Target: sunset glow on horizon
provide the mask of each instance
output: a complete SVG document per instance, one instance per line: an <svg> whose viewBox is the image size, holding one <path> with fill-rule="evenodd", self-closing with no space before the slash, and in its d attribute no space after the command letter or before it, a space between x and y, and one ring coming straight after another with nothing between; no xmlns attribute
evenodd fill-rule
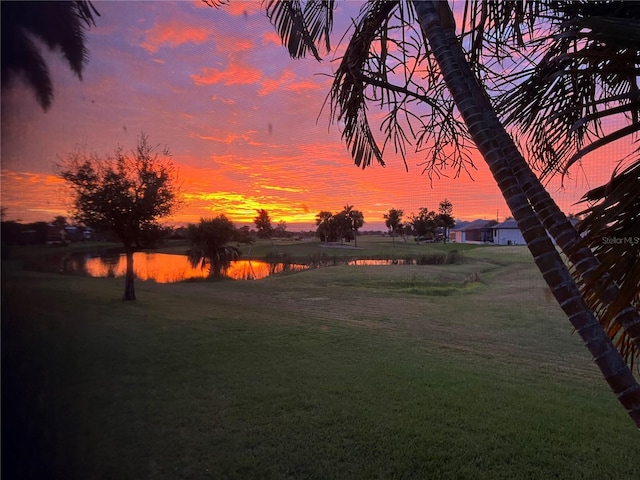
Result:
<svg viewBox="0 0 640 480"><path fill-rule="evenodd" d="M148 134L150 142L169 149L178 168L184 207L166 222L170 224L195 223L201 218L225 214L238 226L252 225L258 209L267 209L273 224L285 221L289 230L315 229L315 217L320 210L339 212L348 203L364 213L365 230L384 229L383 214L394 208L405 210L405 218L425 207L435 210L445 197L453 203L455 218L469 220L479 218L503 220L511 215L479 154L474 156L473 180L463 173L459 178L442 178L431 181L422 172L420 155L408 157L408 173L400 156L388 155L385 168L376 165L364 170L355 166L342 139L338 125L329 125L329 109L324 103L330 88L336 58L345 47L337 43L358 11L361 2L340 2L335 17L332 54L323 61L290 59L258 1L234 1L215 10L199 2L93 2L100 15L86 36L90 57L81 81L73 75L58 53L45 51L56 95L49 111L43 113L30 89L18 81L2 91L2 205L6 210L5 220L50 221L57 215L69 216L69 199L63 183L55 174L55 164L79 148L106 157L119 145L131 150L141 132ZM554 179L548 189L563 211L577 213L583 207L574 205L587 190L605 182L616 164L589 159L573 168L561 189L561 179Z"/></svg>

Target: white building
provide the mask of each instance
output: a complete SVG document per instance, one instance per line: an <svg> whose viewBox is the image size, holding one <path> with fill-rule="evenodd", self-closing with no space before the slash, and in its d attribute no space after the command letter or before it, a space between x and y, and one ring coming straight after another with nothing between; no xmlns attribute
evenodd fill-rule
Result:
<svg viewBox="0 0 640 480"><path fill-rule="evenodd" d="M495 245L525 245L526 243L519 229L515 220L512 219L493 226L493 241Z"/></svg>
<svg viewBox="0 0 640 480"><path fill-rule="evenodd" d="M474 243L478 244L485 243L489 243L493 241L491 222L483 219L479 219L471 222L459 222L456 227L450 230L450 241L458 243Z"/></svg>

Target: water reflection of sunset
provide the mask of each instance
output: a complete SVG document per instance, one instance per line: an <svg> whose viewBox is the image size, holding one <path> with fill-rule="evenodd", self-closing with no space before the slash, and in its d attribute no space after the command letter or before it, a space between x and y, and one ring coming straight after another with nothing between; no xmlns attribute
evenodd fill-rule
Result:
<svg viewBox="0 0 640 480"><path fill-rule="evenodd" d="M193 268L189 263L186 256L166 254L137 252L134 256L134 273L137 278L143 280L151 280L161 283L169 283L189 279L207 277L207 271L199 268ZM123 253L118 258L117 262L104 261L100 258L93 258L86 261L86 272L93 277L100 277L113 276L117 277L124 276L126 272L126 257Z"/></svg>
<svg viewBox="0 0 640 480"><path fill-rule="evenodd" d="M206 278L209 270L192 267L185 255L179 255L137 252L134 256L134 275L141 280L152 280L159 283L172 283L191 279ZM297 271L308 268L303 265L270 264L265 262L252 260L240 260L235 262L224 272L224 276L237 280L256 280L264 278L272 274L280 273L286 270ZM120 277L126 274L126 256L123 254L118 257L117 261L94 258L88 259L85 267L87 274L93 277Z"/></svg>
<svg viewBox="0 0 640 480"><path fill-rule="evenodd" d="M308 268L306 265L300 265L279 263L273 264L259 261L247 260L240 260L235 262L225 271L225 275L231 278L239 280L257 279L261 279L273 274L281 273L286 270L293 271L299 271Z"/></svg>

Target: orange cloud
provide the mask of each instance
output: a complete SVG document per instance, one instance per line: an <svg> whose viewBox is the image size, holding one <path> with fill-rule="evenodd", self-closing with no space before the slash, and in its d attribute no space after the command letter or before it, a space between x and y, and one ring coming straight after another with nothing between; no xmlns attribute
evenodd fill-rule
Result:
<svg viewBox="0 0 640 480"><path fill-rule="evenodd" d="M259 96L267 95L276 91L280 89L284 85L293 81L296 77L292 71L287 69L283 72L279 78L275 79L267 79L262 82L262 86L258 93Z"/></svg>
<svg viewBox="0 0 640 480"><path fill-rule="evenodd" d="M269 32L265 32L262 36L262 44L265 45L269 43L272 43L278 46L282 46L282 41L280 37L276 32L272 31L267 31Z"/></svg>
<svg viewBox="0 0 640 480"><path fill-rule="evenodd" d="M233 1L228 4L223 6L224 11L229 14L235 16L240 16L244 15L246 17L252 14L261 13L261 2L253 1Z"/></svg>
<svg viewBox="0 0 640 480"><path fill-rule="evenodd" d="M292 83L285 88L289 90L299 94L308 91L313 90L317 90L325 87L317 83L310 80L300 80L302 81Z"/></svg>
<svg viewBox="0 0 640 480"><path fill-rule="evenodd" d="M283 220L290 223L312 221L315 216L304 211L304 206L291 205L287 198L272 196L263 196L250 193L242 193L235 191L222 190L214 192L188 192L183 195L188 208L188 214L179 215L178 221L197 221L197 218L213 216L223 213L235 222L240 223L252 224L257 210L265 208L269 213L273 221Z"/></svg>
<svg viewBox="0 0 640 480"><path fill-rule="evenodd" d="M56 215L68 215L68 199L63 180L53 175L3 170L0 176L2 185L1 203L3 207L7 208L7 215L9 220L19 220L27 222L52 220Z"/></svg>
<svg viewBox="0 0 640 480"><path fill-rule="evenodd" d="M284 187L268 185L261 184L263 185L258 185L262 188L269 190L273 190L287 192L294 192L296 193L305 191L305 189L300 188Z"/></svg>
<svg viewBox="0 0 640 480"><path fill-rule="evenodd" d="M204 135L196 133L191 134L191 136L202 140L220 143L228 145L235 144L235 143L246 144L256 146L260 146L263 144L252 139L251 135L255 134L255 131L249 131L242 134L237 134L226 131L228 132L223 132L218 135Z"/></svg>
<svg viewBox="0 0 640 480"><path fill-rule="evenodd" d="M227 69L223 70L212 68L201 68L201 74L192 74L190 77L195 84L200 86L205 85L211 85L219 83L226 85L240 85L253 84L259 81L262 76L262 70L237 63L232 59Z"/></svg>
<svg viewBox="0 0 640 480"><path fill-rule="evenodd" d="M158 23L145 33L145 38L142 44L143 48L152 54L157 52L160 47L167 45L174 47L187 43L203 44L211 34L211 29L208 28L182 24L175 19L166 23Z"/></svg>
<svg viewBox="0 0 640 480"><path fill-rule="evenodd" d="M250 38L234 35L228 33L223 35L212 31L212 41L217 51L223 53L230 54L252 50L255 46L254 42Z"/></svg>
<svg viewBox="0 0 640 480"><path fill-rule="evenodd" d="M261 96L267 95L279 90L292 91L298 94L300 94L306 91L319 89L324 87L317 83L307 79L299 80L295 73L288 69L283 71L279 78L275 79L267 79L263 81L261 89L258 91L258 95Z"/></svg>
<svg viewBox="0 0 640 480"><path fill-rule="evenodd" d="M234 99L221 97L217 95L214 95L210 98L214 101L220 101L223 103L227 104L232 105L236 103Z"/></svg>

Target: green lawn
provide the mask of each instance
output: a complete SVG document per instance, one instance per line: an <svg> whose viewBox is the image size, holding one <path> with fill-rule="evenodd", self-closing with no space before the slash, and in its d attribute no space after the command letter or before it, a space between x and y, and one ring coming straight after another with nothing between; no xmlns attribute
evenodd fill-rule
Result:
<svg viewBox="0 0 640 480"><path fill-rule="evenodd" d="M448 243L416 244L413 236L408 236L406 242L401 238L396 238L394 242L391 237L379 235L359 235L356 247L355 242L333 243L326 244L315 238L307 238L300 240L289 239L259 240L250 245L239 245L242 259L263 260L271 260L310 264L335 264L354 259L386 259L419 260L436 255L444 256L451 251L463 256L482 246L478 245ZM170 240L160 247L159 251L164 253L183 254L190 248L187 240Z"/></svg>
<svg viewBox="0 0 640 480"><path fill-rule="evenodd" d="M631 479L640 478L640 434L618 404L556 306L546 299L544 286L523 247L465 250L465 261L457 265L360 267L334 266L250 282L229 281L164 284L137 282L137 303L120 302L122 279L95 279L22 271L15 263L3 264L2 295L2 466L4 478L123 479L276 478L364 478L505 479L522 478Z"/></svg>

